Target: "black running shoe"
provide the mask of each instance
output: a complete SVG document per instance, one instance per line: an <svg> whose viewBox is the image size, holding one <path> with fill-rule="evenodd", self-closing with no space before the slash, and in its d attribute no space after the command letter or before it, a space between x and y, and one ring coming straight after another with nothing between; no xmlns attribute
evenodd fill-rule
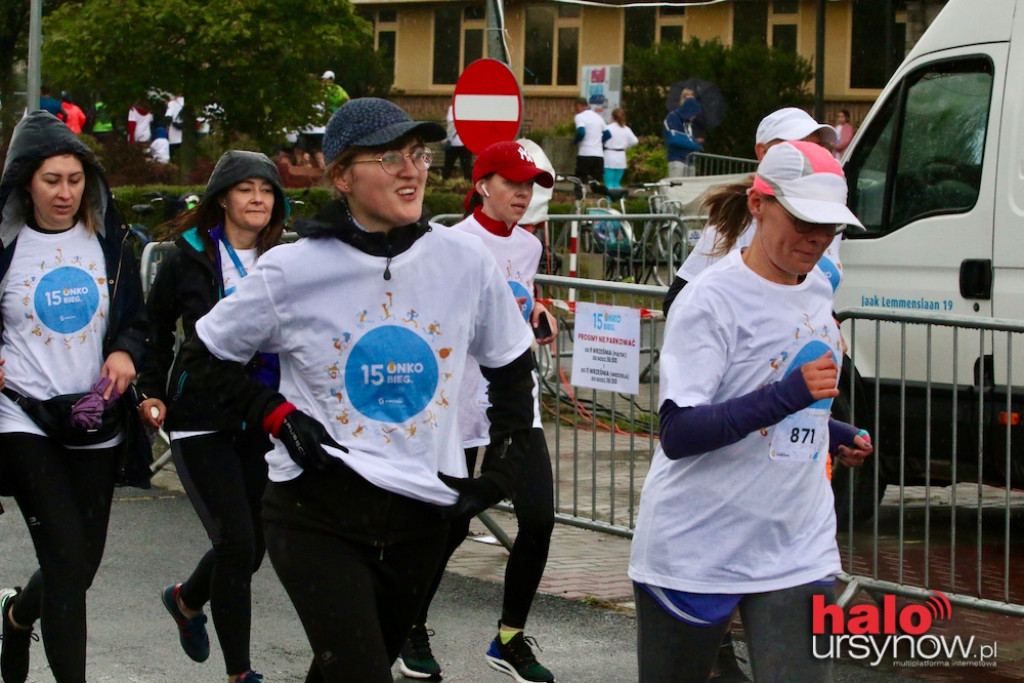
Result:
<svg viewBox="0 0 1024 683"><path fill-rule="evenodd" d="M29 650L32 639L38 641L39 637L32 628L25 629L15 628L10 619L9 614L11 602L22 592L20 587L0 589L0 619L2 619L2 650L0 650L0 675L5 683L24 683L27 679L29 667Z"/></svg>

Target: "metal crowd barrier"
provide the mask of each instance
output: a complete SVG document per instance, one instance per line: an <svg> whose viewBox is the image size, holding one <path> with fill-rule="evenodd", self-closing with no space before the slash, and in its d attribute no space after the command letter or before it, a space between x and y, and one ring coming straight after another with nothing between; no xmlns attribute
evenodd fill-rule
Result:
<svg viewBox="0 0 1024 683"><path fill-rule="evenodd" d="M862 590L927 600L935 590L945 594L951 604L1013 616L1024 616L1024 578L1014 565L1020 556L1013 529L1024 511L1024 492L1014 490L1024 479L1024 440L1016 437L1024 378L1014 363L1024 352L1024 322L938 314L898 313L876 308L852 308L838 313L854 364L864 376L849 381L854 424L870 429L877 452L836 496L848 496L849 517L837 521L847 586L838 603L845 606Z"/></svg>
<svg viewBox="0 0 1024 683"><path fill-rule="evenodd" d="M752 173L756 171L758 160L752 159L717 155L700 152L695 152L690 155L695 167L695 176L701 176L746 173Z"/></svg>

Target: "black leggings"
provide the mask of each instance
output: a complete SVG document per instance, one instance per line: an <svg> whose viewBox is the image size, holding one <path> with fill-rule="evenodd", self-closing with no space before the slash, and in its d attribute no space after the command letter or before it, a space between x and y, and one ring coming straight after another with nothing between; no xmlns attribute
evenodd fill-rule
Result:
<svg viewBox="0 0 1024 683"><path fill-rule="evenodd" d="M179 477L213 545L204 555L180 590L181 601L191 609L200 610L208 601L223 654L227 675L238 675L250 670L251 592L251 576L259 567L265 554L261 515L261 502L267 479L267 466L264 456L271 446L265 434L258 430L219 432L173 440L171 446Z"/></svg>
<svg viewBox="0 0 1024 683"><path fill-rule="evenodd" d="M440 508L379 489L341 465L337 471L303 474L291 481L269 483L264 501L265 526L269 557L300 618L315 656L306 680L310 683L392 683L391 669L440 562L448 529Z"/></svg>
<svg viewBox="0 0 1024 683"><path fill-rule="evenodd" d="M86 595L100 564L104 549L121 446L101 449L68 449L48 437L19 433L0 434L0 454L4 461L3 472L5 488L12 492L28 526L39 565L12 608L13 619L24 627L40 621L44 649L56 683L82 683L85 679L87 630Z"/></svg>
<svg viewBox="0 0 1024 683"><path fill-rule="evenodd" d="M535 427L530 433L530 446L519 489L512 500L518 524L518 532L506 565L501 624L523 630L546 565L554 521L553 485L549 451L543 430ZM468 535L471 518L462 518L452 522L445 550L444 560L435 577L427 600L413 624L426 624L429 606L442 580L445 567L451 556ZM471 476L475 470L478 448L465 449L468 470Z"/></svg>

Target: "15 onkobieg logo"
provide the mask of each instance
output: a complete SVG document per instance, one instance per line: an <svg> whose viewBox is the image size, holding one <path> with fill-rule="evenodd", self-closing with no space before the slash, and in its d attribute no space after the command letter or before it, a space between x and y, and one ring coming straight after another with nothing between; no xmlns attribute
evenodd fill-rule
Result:
<svg viewBox="0 0 1024 683"><path fill-rule="evenodd" d="M995 667L998 654L998 643L980 644L974 636L929 634L936 620L946 621L952 617L952 606L948 598L940 592L934 591L924 604L908 604L898 608L894 594L884 596L881 606L870 604L853 605L846 610L836 604L826 604L824 595L814 595L812 602L812 653L816 659L834 659L845 658L867 662L874 667L886 660L899 667Z"/></svg>

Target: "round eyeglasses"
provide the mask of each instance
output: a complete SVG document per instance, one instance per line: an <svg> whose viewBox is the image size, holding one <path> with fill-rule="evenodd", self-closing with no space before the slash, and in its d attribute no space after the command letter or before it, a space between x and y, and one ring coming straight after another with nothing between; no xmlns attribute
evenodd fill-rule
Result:
<svg viewBox="0 0 1024 683"><path fill-rule="evenodd" d="M384 171L393 176L399 174L405 167L407 158L411 160L415 168L421 171L427 171L430 167L432 160L431 150L421 149L408 154L404 154L396 150L385 152L379 157L354 161L351 163L360 163L379 162Z"/></svg>

